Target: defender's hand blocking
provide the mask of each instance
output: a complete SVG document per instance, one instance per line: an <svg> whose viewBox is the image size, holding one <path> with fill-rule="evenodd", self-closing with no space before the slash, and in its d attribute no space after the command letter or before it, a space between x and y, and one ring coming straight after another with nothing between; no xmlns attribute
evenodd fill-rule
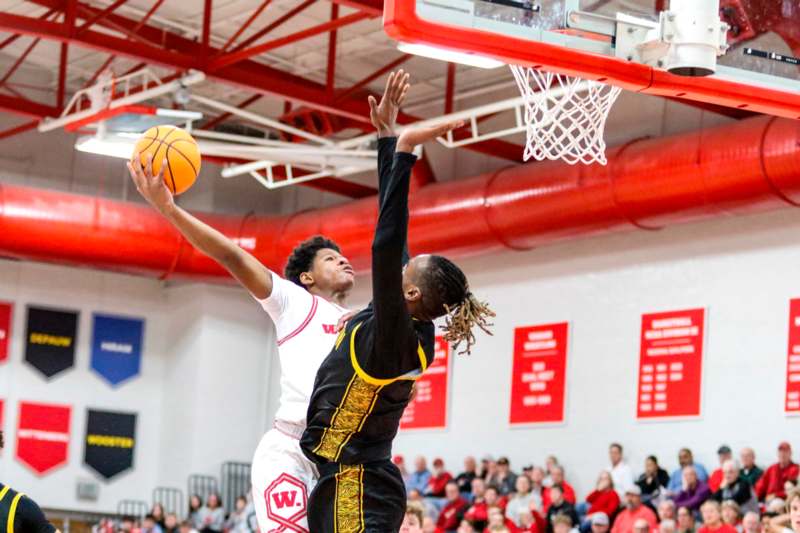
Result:
<svg viewBox="0 0 800 533"><path fill-rule="evenodd" d="M152 155L146 154L146 165L142 167L139 153L135 153L131 161L127 161L127 166L138 191L154 208L163 213L174 206L174 197L164 182L163 177L164 169L167 167L165 159L161 166L160 172L154 175L152 167Z"/></svg>
<svg viewBox="0 0 800 533"><path fill-rule="evenodd" d="M428 127L416 128L410 128L404 131L399 137L396 150L399 152L412 152L416 146L432 140L464 125L464 121L460 120L453 122L445 123L438 125Z"/></svg>
<svg viewBox="0 0 800 533"><path fill-rule="evenodd" d="M370 115L371 121L378 131L380 137L395 136L394 130L400 107L404 102L410 87L409 81L410 75L402 70L396 72L392 72L388 77L383 95L379 104L374 96L369 96L368 100L370 107Z"/></svg>

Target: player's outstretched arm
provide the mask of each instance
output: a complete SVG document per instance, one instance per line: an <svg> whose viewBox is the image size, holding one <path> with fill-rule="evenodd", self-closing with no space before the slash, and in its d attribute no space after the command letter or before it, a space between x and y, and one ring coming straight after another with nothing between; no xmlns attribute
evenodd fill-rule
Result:
<svg viewBox="0 0 800 533"><path fill-rule="evenodd" d="M206 224L175 204L173 196L163 181L163 173L166 163L161 165L161 172L153 175L151 155L147 155L146 165L142 166L139 155L135 153L133 158L127 165L132 178L139 192L147 202L168 219L193 246L212 258L229 271L237 281L259 299L267 298L272 292L272 273L254 257L245 251L220 232Z"/></svg>

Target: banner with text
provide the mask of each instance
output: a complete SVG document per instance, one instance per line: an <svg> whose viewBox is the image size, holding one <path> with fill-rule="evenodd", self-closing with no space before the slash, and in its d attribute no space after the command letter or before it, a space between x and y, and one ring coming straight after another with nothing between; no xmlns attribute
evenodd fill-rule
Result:
<svg viewBox="0 0 800 533"><path fill-rule="evenodd" d="M787 368L785 410L787 414L800 414L800 299L791 299L790 306L789 341Z"/></svg>
<svg viewBox="0 0 800 533"><path fill-rule="evenodd" d="M0 364L6 361L8 357L10 343L11 331L12 303L0 302Z"/></svg>
<svg viewBox="0 0 800 533"><path fill-rule="evenodd" d="M414 398L405 409L400 425L400 429L446 429L447 423L449 397L450 353L450 347L443 337L435 337L435 360L415 385L416 389Z"/></svg>
<svg viewBox="0 0 800 533"><path fill-rule="evenodd" d="M560 423L565 420L566 373L567 363L568 322L515 328L511 393L510 424Z"/></svg>
<svg viewBox="0 0 800 533"><path fill-rule="evenodd" d="M642 315L638 388L637 397L637 419L652 419L676 417L696 417L701 415L701 402L705 309L692 309Z"/></svg>
<svg viewBox="0 0 800 533"><path fill-rule="evenodd" d="M47 378L50 378L74 365L75 353L75 343L77 332L78 312L65 310L59 310L27 306L27 320L25 360Z"/></svg>
<svg viewBox="0 0 800 533"><path fill-rule="evenodd" d="M93 316L93 326L91 368L95 371L111 385L115 386L138 375L140 370L144 319L138 319L113 316L96 313Z"/></svg>
<svg viewBox="0 0 800 533"><path fill-rule="evenodd" d="M20 402L19 407L16 453L17 459L41 476L56 467L66 463L68 456L68 447L70 435L71 406L42 404L29 402Z"/></svg>
<svg viewBox="0 0 800 533"><path fill-rule="evenodd" d="M87 409L84 462L107 480L123 472L132 468L135 448L136 414Z"/></svg>

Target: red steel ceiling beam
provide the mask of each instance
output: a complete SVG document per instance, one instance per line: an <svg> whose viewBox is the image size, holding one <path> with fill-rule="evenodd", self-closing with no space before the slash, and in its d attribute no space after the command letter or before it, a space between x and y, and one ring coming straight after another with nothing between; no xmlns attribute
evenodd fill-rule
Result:
<svg viewBox="0 0 800 533"><path fill-rule="evenodd" d="M335 29L329 33L328 50L326 73L326 91L329 97L333 96L335 83L336 56L337 38L337 30ZM339 6L335 3L331 5L331 21L337 20L339 16Z"/></svg>
<svg viewBox="0 0 800 533"><path fill-rule="evenodd" d="M34 120L29 122L24 123L15 127L9 128L5 130L0 132L0 140L8 138L24 132L29 131L36 128L39 124L39 120Z"/></svg>
<svg viewBox="0 0 800 533"><path fill-rule="evenodd" d="M204 0L204 4L202 28L202 33L201 37L204 50L208 54L210 51L211 22L213 7L213 0Z"/></svg>
<svg viewBox="0 0 800 533"><path fill-rule="evenodd" d="M255 20L273 0L264 0L262 4L254 11L244 24L239 27L239 28L220 49L222 53L225 53L228 49L245 30L250 27Z"/></svg>
<svg viewBox="0 0 800 533"><path fill-rule="evenodd" d="M449 114L453 112L454 104L455 79L456 71L456 64L448 61L447 68L445 100L444 113Z"/></svg>
<svg viewBox="0 0 800 533"><path fill-rule="evenodd" d="M335 4L349 7L376 17L383 15L383 0L330 0Z"/></svg>
<svg viewBox="0 0 800 533"><path fill-rule="evenodd" d="M263 28L235 47L231 52L235 52L243 49L255 42L265 35L269 33L289 20L303 11L308 7L314 4L316 0L307 0L297 6Z"/></svg>
<svg viewBox="0 0 800 533"><path fill-rule="evenodd" d="M245 49L234 52L228 53L212 61L208 69L213 72L275 49L354 23L371 17L364 13L358 12L350 15L326 22L310 28Z"/></svg>
<svg viewBox="0 0 800 533"><path fill-rule="evenodd" d="M20 34L15 34L5 39L4 41L0 42L0 51L17 40L23 36ZM45 13L37 18L41 20L45 20L49 19L52 14L58 13L58 9L50 9Z"/></svg>
<svg viewBox="0 0 800 533"><path fill-rule="evenodd" d="M129 0L116 0L116 1L104 9L104 10L85 21L83 25L82 25L77 29L76 33L79 34L89 29L93 25L100 20L116 10L119 7Z"/></svg>
<svg viewBox="0 0 800 533"><path fill-rule="evenodd" d="M40 119L49 116L56 116L60 113L60 109L23 98L15 98L0 94L0 109L12 113L32 118Z"/></svg>
<svg viewBox="0 0 800 533"><path fill-rule="evenodd" d="M29 45L27 49L23 53L8 70L4 76L0 80L0 87L2 87L6 82L18 69L32 51L38 44L41 40L41 38L35 38Z"/></svg>

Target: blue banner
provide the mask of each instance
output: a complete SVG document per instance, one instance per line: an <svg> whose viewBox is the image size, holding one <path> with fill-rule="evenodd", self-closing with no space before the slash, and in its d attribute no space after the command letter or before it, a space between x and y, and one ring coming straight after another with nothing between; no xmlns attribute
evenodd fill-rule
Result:
<svg viewBox="0 0 800 533"><path fill-rule="evenodd" d="M91 368L113 386L117 386L129 379L138 375L140 370L144 324L144 320L99 314L95 313L93 317L93 332Z"/></svg>

